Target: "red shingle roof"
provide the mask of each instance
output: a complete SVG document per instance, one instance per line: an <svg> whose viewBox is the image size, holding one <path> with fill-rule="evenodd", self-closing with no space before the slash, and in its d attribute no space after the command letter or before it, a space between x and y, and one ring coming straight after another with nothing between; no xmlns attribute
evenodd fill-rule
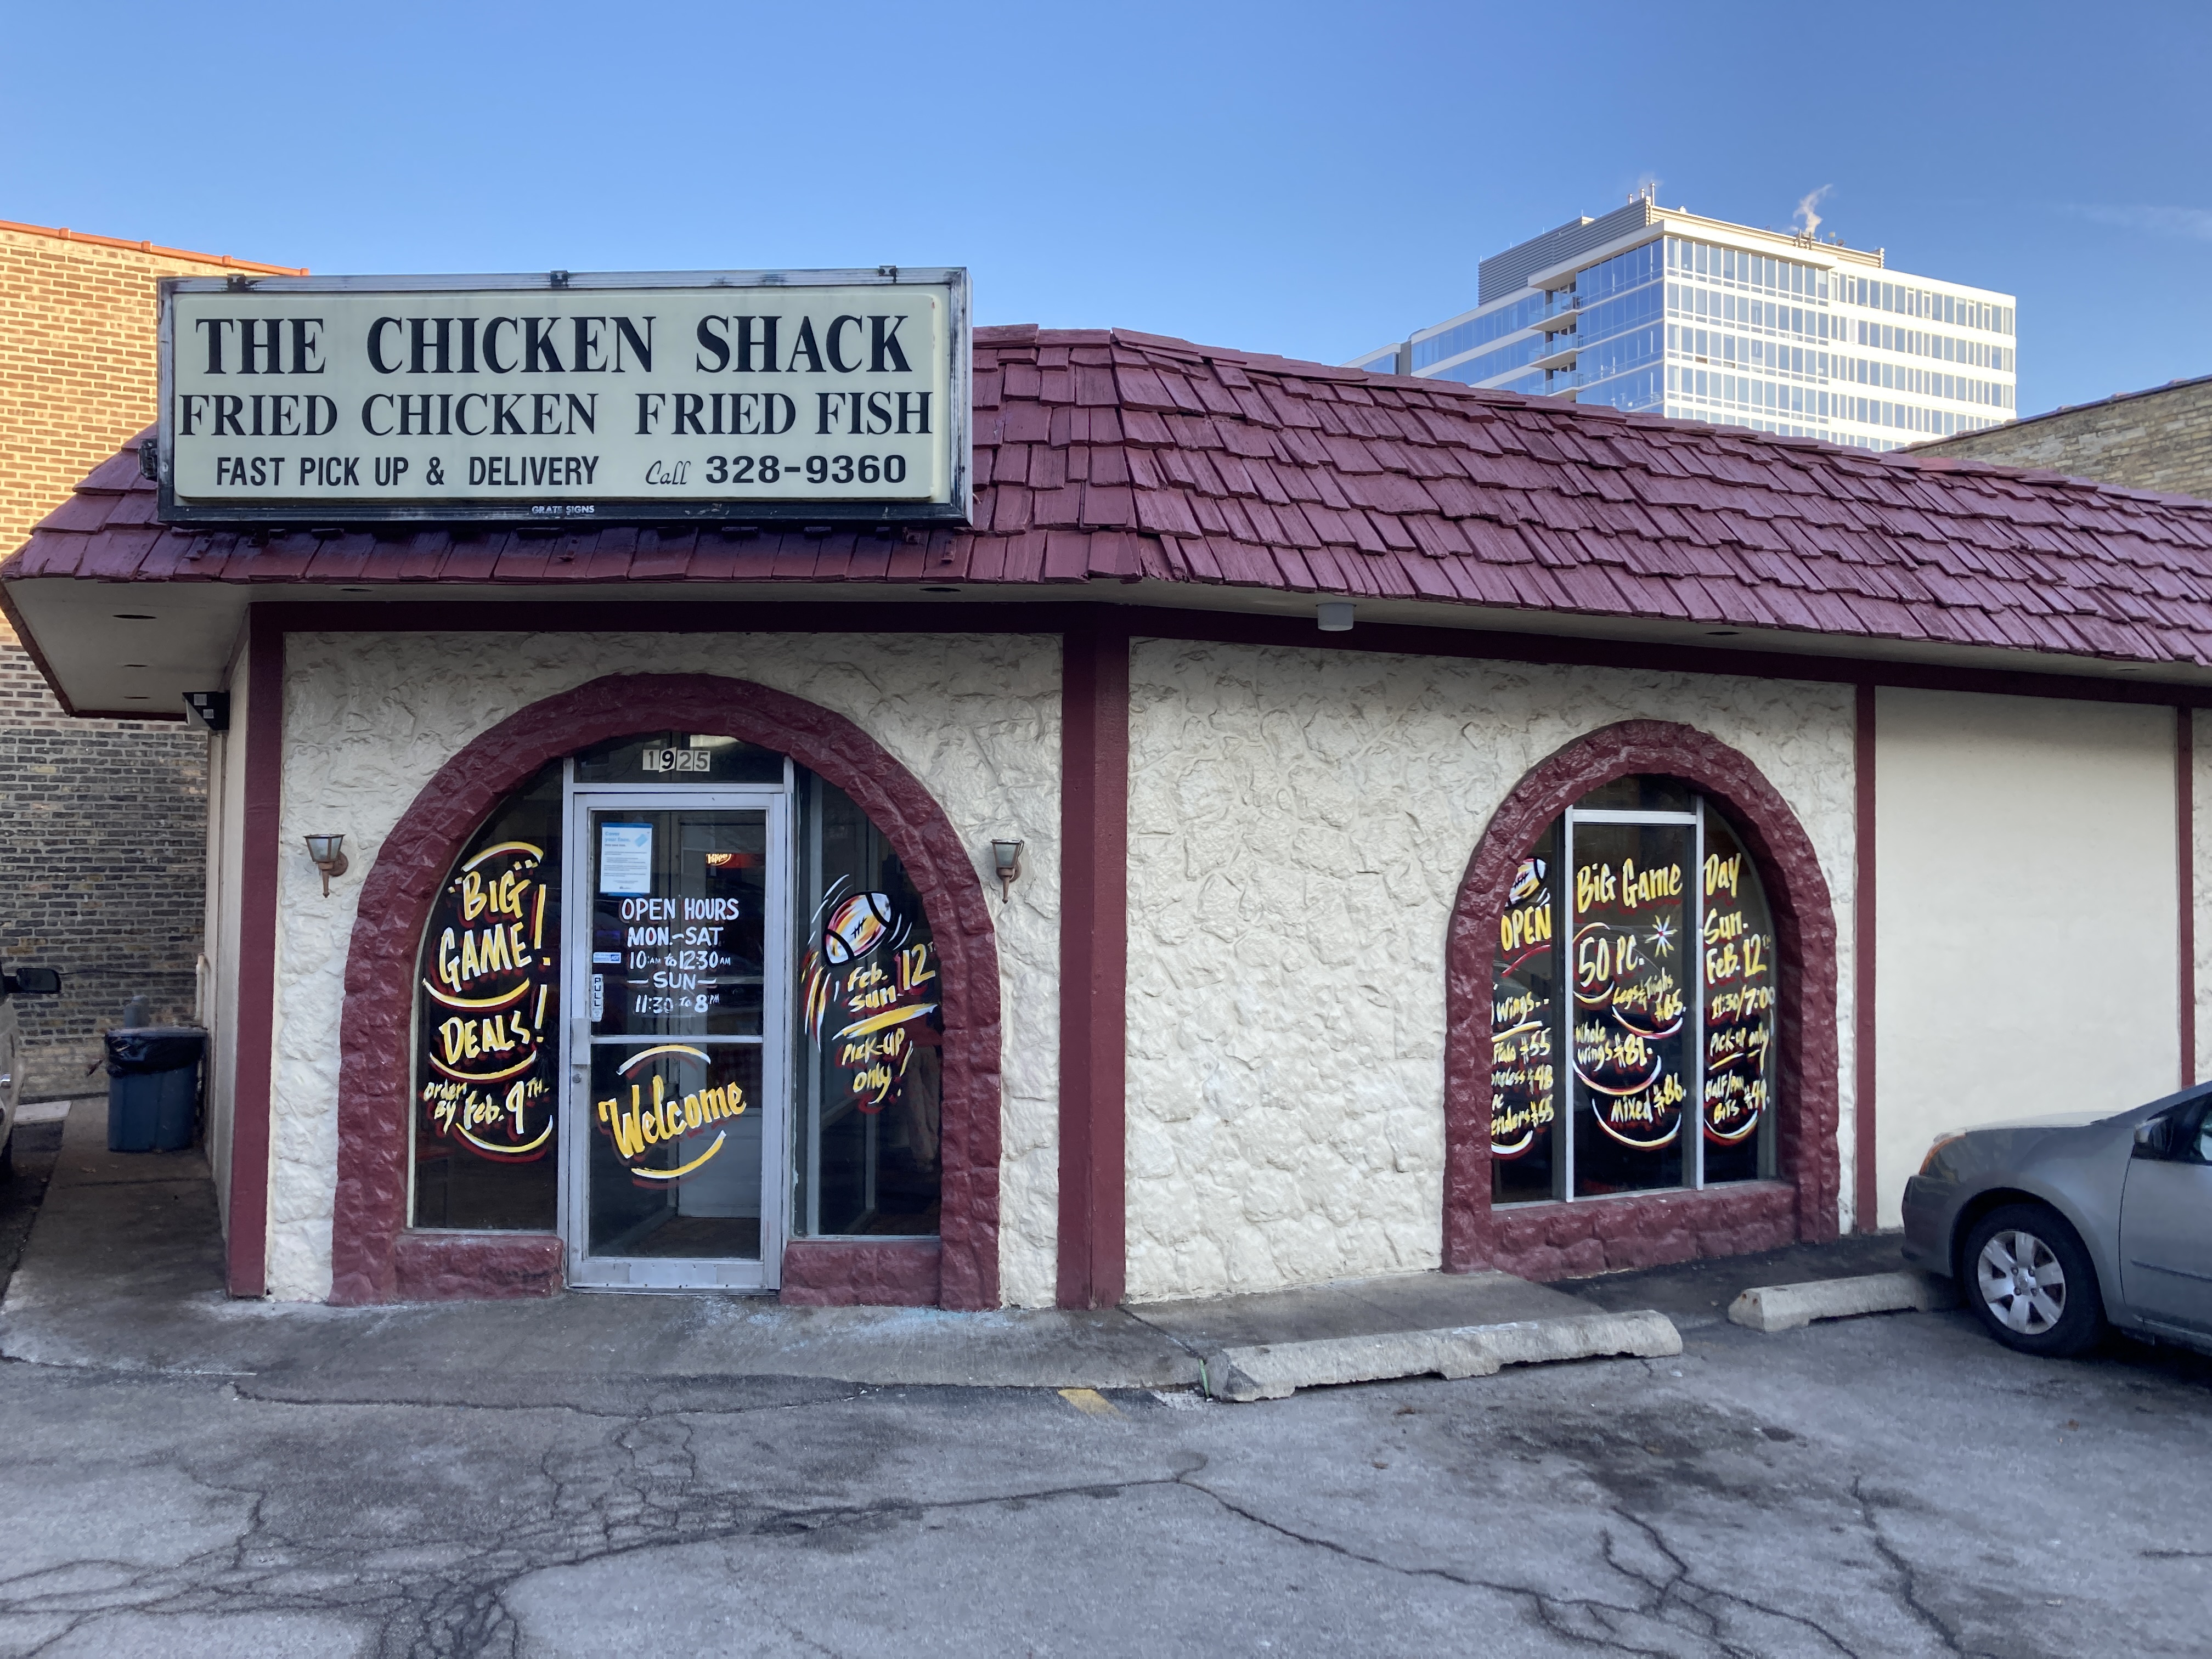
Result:
<svg viewBox="0 0 2212 1659"><path fill-rule="evenodd" d="M2212 505L1966 462L1883 457L1786 438L1213 349L1133 332L1025 327L978 329L975 340L975 517L972 529L877 534L601 526L531 534L503 528L256 536L160 526L132 445L97 470L3 567L0 577L372 584L667 581L1049 584L1118 578L1251 587L2212 665Z"/></svg>

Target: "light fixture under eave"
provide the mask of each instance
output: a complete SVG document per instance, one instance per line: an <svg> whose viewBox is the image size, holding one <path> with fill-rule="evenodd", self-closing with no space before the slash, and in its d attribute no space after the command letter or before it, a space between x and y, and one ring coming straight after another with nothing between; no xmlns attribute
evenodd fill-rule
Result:
<svg viewBox="0 0 2212 1659"><path fill-rule="evenodd" d="M1010 898L1011 884L1021 874L1020 860L1024 843L1019 840L994 840L992 843L994 871L1002 884L1002 903Z"/></svg>
<svg viewBox="0 0 2212 1659"><path fill-rule="evenodd" d="M188 717L209 732L227 732L229 725L229 693L217 691L188 691L182 695Z"/></svg>
<svg viewBox="0 0 2212 1659"><path fill-rule="evenodd" d="M344 837L342 834L310 835L304 837L312 860L322 875L324 896L329 896L331 878L346 873L349 863L342 849Z"/></svg>
<svg viewBox="0 0 2212 1659"><path fill-rule="evenodd" d="M1322 601L1316 605L1317 625L1321 632L1351 632L1354 621L1354 604L1350 601Z"/></svg>

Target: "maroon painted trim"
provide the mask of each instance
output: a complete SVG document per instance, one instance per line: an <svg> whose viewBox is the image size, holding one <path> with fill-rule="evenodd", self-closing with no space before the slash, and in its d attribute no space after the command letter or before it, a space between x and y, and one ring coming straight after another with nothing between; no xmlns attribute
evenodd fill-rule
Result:
<svg viewBox="0 0 2212 1659"><path fill-rule="evenodd" d="M1857 690L1855 714L1854 1045L1854 1230L1860 1232L1878 1231L1878 1023L1876 1016L1878 954L1877 766L1876 690L1864 684Z"/></svg>
<svg viewBox="0 0 2212 1659"><path fill-rule="evenodd" d="M258 1297L266 1294L269 1180L273 1071L276 941L279 872L285 658L283 634L272 618L257 606L247 613L247 687L243 757L239 953L226 1253L227 1286L232 1297Z"/></svg>
<svg viewBox="0 0 2212 1659"><path fill-rule="evenodd" d="M782 1262L781 1302L799 1305L933 1306L940 1303L942 1257L940 1242L935 1238L873 1240L794 1240L787 1246Z"/></svg>
<svg viewBox="0 0 2212 1659"><path fill-rule="evenodd" d="M403 1231L394 1249L395 1298L410 1302L493 1299L547 1296L561 1291L564 1283L564 1246L558 1234L484 1234Z"/></svg>
<svg viewBox="0 0 2212 1659"><path fill-rule="evenodd" d="M1570 743L1533 769L1499 805L1471 857L1455 907L1448 947L1443 1266L1461 1273L1491 1265L1540 1276L1643 1265L1740 1249L1745 1237L1771 1243L1835 1237L1838 1188L1835 922L1830 893L1811 842L1787 803L1745 756L1700 731L1671 722L1632 720L1601 728ZM1612 779L1638 773L1673 775L1691 783L1722 807L1760 871L1775 921L1783 1015L1779 1024L1778 1159L1786 1180L1690 1193L1492 1208L1489 1150L1493 956L1504 893L1525 850L1573 801Z"/></svg>
<svg viewBox="0 0 2212 1659"><path fill-rule="evenodd" d="M942 810L919 781L854 722L799 698L737 678L692 674L607 676L526 708L479 734L427 783L384 842L365 878L348 958L341 1034L338 1169L333 1223L333 1302L379 1304L398 1297L411 1118L409 1064L416 957L435 893L471 835L502 799L550 761L608 738L669 727L730 736L781 750L848 793L891 842L928 908L943 980L941 1303L950 1308L997 1306L1001 1000L992 921L970 854ZM509 1269L512 1235L440 1234L441 1259L460 1278L470 1250L481 1252L489 1295Z"/></svg>
<svg viewBox="0 0 2212 1659"><path fill-rule="evenodd" d="M2102 702L2212 708L2212 684L2096 678L2046 672L1901 662L1895 659L1656 643L1594 636L1361 622L1349 633L1321 634L1310 619L1208 609L1112 604L1105 601L860 599L830 603L763 599L624 601L596 588L568 601L374 600L351 605L311 601L274 602L286 630L298 632L580 632L607 629L669 633L833 632L1060 634L1109 626L1133 637L1683 673ZM989 592L991 585L970 582L968 590Z"/></svg>
<svg viewBox="0 0 2212 1659"><path fill-rule="evenodd" d="M2195 963L2193 823L2193 711L2186 708L2176 708L2176 773L2178 910L2178 987L2180 1049L2179 1085L2186 1089L2196 1082L2197 1003Z"/></svg>
<svg viewBox="0 0 2212 1659"><path fill-rule="evenodd" d="M1539 1281L1742 1254L1782 1247L1799 1240L1799 1195L1790 1182L1742 1182L1692 1191L1504 1206L1494 1212L1492 1265Z"/></svg>
<svg viewBox="0 0 2212 1659"><path fill-rule="evenodd" d="M1095 1308L1118 1305L1126 1289L1126 1031L1129 638L1107 618L1088 618L1089 625L1063 635L1061 846L1060 1138L1057 1301L1064 1308Z"/></svg>

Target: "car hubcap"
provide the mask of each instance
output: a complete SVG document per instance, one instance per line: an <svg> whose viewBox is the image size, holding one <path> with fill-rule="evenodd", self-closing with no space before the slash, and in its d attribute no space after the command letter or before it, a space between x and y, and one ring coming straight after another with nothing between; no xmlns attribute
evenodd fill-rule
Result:
<svg viewBox="0 0 2212 1659"><path fill-rule="evenodd" d="M1997 1233L1984 1246L1977 1267L1981 1297L1994 1316L2009 1329L2028 1335L2042 1334L2058 1323L2064 1311L2066 1287L2063 1268L2047 1244L2032 1233L2014 1231Z"/></svg>

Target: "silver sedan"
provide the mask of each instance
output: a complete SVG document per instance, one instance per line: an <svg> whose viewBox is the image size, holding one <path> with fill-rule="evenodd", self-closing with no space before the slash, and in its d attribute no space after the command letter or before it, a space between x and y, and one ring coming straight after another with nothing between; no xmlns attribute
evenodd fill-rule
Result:
<svg viewBox="0 0 2212 1659"><path fill-rule="evenodd" d="M2045 1355L2076 1354L2096 1344L2108 1326L2212 1352L2212 1085L2202 1085L2100 1121L2049 1121L1976 1129L1937 1139L1904 1193L1905 1258L1917 1267L1953 1278L1991 1334L2015 1350Z"/></svg>

